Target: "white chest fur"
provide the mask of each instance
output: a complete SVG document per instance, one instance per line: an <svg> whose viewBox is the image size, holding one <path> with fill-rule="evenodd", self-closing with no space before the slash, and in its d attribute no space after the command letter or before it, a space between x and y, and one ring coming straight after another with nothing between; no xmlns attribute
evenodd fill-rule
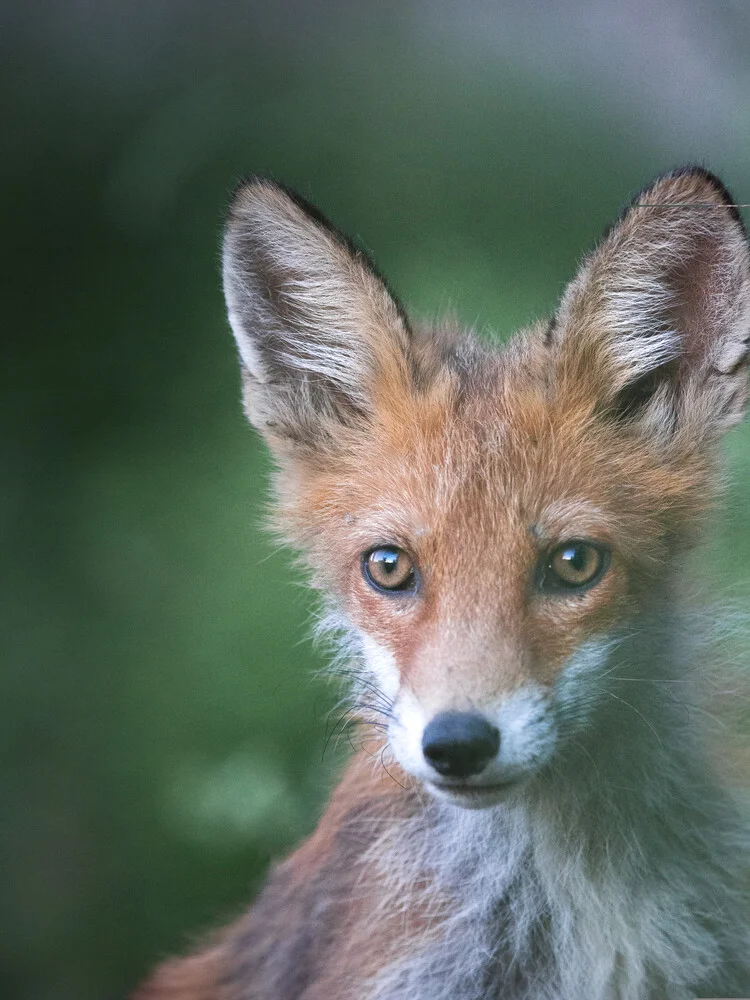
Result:
<svg viewBox="0 0 750 1000"><path fill-rule="evenodd" d="M726 834L728 815L711 835L701 811L672 810L672 827L659 812L632 817L624 804L600 803L600 813L587 816L578 808L567 814L537 800L475 813L433 804L390 836L386 855L393 864L387 874L392 891L403 904L410 894L422 893L421 905L429 905L429 894L447 895L453 902L447 919L441 913L439 930L394 958L372 985L371 1000L685 1000L699 995L750 996L750 945L748 899L737 892L740 858Z"/></svg>

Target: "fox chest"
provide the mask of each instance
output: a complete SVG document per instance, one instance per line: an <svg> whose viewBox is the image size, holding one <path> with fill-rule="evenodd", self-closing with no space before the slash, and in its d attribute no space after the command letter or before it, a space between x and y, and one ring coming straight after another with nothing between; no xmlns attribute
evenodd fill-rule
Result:
<svg viewBox="0 0 750 1000"><path fill-rule="evenodd" d="M708 995L701 988L702 975L698 973L695 984L685 983L685 962L672 955L672 970L655 962L647 940L638 940L637 932L629 940L602 922L599 926L571 912L565 921L559 913L552 916L541 895L534 891L531 897L504 898L485 913L470 912L450 922L440 940L405 958L397 959L378 974L370 989L357 994L370 1000L583 1000L692 1000L697 995Z"/></svg>

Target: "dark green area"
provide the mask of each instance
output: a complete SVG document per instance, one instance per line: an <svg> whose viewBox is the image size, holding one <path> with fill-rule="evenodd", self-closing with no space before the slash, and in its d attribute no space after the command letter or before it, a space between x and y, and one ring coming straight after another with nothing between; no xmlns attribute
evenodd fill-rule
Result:
<svg viewBox="0 0 750 1000"><path fill-rule="evenodd" d="M365 23L364 7L313 16L301 6L265 18L248 13L234 29L227 8L191 5L192 21L164 3L152 29L135 31L146 5L67 14L1 9L0 72L4 105L0 181L4 331L0 378L2 572L0 695L0 975L3 996L33 1000L89 1000L122 997L157 958L185 947L195 932L224 920L249 899L267 864L311 828L344 749L323 751L333 692L311 673L323 663L305 636L312 603L286 557L261 530L268 460L240 412L238 373L219 290L218 247L223 207L235 180L245 172L267 173L297 188L370 249L411 311L430 318L452 308L467 323L502 334L550 310L576 262L635 188L674 163L700 159L721 172L743 201L750 201L750 117L746 106L726 111L737 130L715 153L714 137L697 131L688 142L663 134L634 95L615 100L604 69L556 74L421 30L419 6L394 6L392 21ZM723 596L740 601L748 595L750 430L732 435L730 507L706 561Z"/></svg>

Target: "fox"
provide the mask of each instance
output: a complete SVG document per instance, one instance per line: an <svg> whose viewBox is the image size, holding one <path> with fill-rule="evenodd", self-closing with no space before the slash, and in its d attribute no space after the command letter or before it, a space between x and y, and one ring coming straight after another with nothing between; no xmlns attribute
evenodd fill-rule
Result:
<svg viewBox="0 0 750 1000"><path fill-rule="evenodd" d="M273 868L253 907L187 957L166 960L136 993L138 1000L685 1000L696 997L750 997L750 822L712 747L715 736L702 699L715 661L693 604L697 550L722 493L721 438L743 417L750 352L750 247L739 211L722 181L703 167L686 166L662 175L638 193L583 261L552 315L500 343L447 321L430 326L413 323L368 256L299 195L272 180L254 176L239 185L229 208L223 244L223 282L229 322L238 348L245 412L275 459L273 525L304 559L349 684L360 740L314 834Z"/></svg>

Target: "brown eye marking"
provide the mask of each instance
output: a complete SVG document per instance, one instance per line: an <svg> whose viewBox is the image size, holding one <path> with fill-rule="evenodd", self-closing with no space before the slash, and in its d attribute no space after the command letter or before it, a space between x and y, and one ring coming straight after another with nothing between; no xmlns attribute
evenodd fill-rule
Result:
<svg viewBox="0 0 750 1000"><path fill-rule="evenodd" d="M366 581L377 591L392 593L415 594L418 588L418 579L414 561L404 550L395 546L382 545L373 548L364 553L361 560L362 571Z"/></svg>
<svg viewBox="0 0 750 1000"><path fill-rule="evenodd" d="M539 587L543 592L558 593L585 590L597 584L608 568L611 555L609 548L603 545L586 540L572 539L559 545L547 554L541 565Z"/></svg>

